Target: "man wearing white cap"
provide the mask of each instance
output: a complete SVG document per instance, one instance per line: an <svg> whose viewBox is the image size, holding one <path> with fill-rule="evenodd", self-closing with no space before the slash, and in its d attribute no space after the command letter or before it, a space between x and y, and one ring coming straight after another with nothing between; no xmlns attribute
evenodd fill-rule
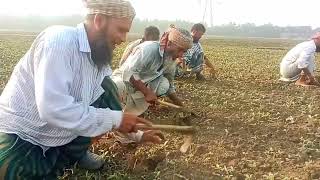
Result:
<svg viewBox="0 0 320 180"><path fill-rule="evenodd" d="M110 68L113 48L125 40L126 34L130 29L132 21L135 15L135 11L129 2L122 0L85 0L88 10L88 14L85 22L80 24L76 27L54 26L48 28L39 34L30 48L15 67L9 81L0 97L0 179L56 179L58 175L62 175L63 169L72 165L77 162L80 167L88 169L97 169L103 166L104 160L97 155L87 152L93 137L99 136L114 129L124 133L130 133L137 132L135 125L139 123L151 124L146 120L132 114L122 113L119 99L111 93L116 91L114 85L109 77L112 72Z"/></svg>
<svg viewBox="0 0 320 180"><path fill-rule="evenodd" d="M296 85L307 86L315 85L320 87L320 83L316 79L314 75L315 67L315 53L320 51L320 31L313 36L311 40L303 42L297 45L288 52L282 60L280 67L280 72L281 76L280 81L289 82L295 82Z"/></svg>

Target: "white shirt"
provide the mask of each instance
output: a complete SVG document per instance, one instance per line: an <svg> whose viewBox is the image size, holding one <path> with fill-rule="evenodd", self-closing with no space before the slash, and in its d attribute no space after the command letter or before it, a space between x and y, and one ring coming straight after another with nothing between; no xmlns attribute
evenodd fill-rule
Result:
<svg viewBox="0 0 320 180"><path fill-rule="evenodd" d="M164 53L159 50L160 45L159 42L153 41L146 41L136 47L128 57L126 61L117 69L114 71L113 76L121 77L125 83L129 83L132 76L133 76L135 80L140 80L144 83L148 83L154 80L162 75L164 70L163 63L164 65Z"/></svg>
<svg viewBox="0 0 320 180"><path fill-rule="evenodd" d="M79 136L92 137L100 135L120 126L122 118L122 111L115 111L108 109L101 109L90 106L104 91L101 86L103 78L112 74L110 67L105 67L98 71L91 58L91 52L84 24L80 24L76 28L61 26L53 26L40 33L33 43L31 47L14 69L10 79L3 92L0 98L0 132L11 133L17 134L21 138L34 144L40 146L45 150L49 148L64 145L70 142Z"/></svg>
<svg viewBox="0 0 320 180"><path fill-rule="evenodd" d="M316 48L316 46L313 40L309 40L311 41L306 41L301 43L297 45L288 52L282 60L281 65L282 66L284 66L289 65L293 63L297 63L297 67L300 69L306 68L312 63L314 63Z"/></svg>

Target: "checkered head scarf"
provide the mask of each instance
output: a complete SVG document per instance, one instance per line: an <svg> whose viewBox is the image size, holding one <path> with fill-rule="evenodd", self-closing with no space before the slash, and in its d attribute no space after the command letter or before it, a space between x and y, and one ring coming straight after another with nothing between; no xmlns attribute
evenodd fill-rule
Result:
<svg viewBox="0 0 320 180"><path fill-rule="evenodd" d="M128 18L132 20L135 16L136 14L134 9L130 2L129 2L125 0L83 0L88 11L87 14L103 14L111 17L118 18Z"/></svg>
<svg viewBox="0 0 320 180"><path fill-rule="evenodd" d="M316 32L312 37L312 39L320 39L320 32Z"/></svg>
<svg viewBox="0 0 320 180"><path fill-rule="evenodd" d="M190 49L192 46L193 40L191 35L190 32L184 29L173 27L175 26L170 26L170 27L162 36L160 40L160 45L163 49L165 47L168 41L169 41L181 48L186 49Z"/></svg>

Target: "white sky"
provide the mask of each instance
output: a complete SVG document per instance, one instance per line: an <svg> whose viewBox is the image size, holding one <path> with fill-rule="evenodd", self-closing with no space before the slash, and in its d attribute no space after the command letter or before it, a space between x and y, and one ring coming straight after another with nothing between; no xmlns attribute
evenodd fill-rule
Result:
<svg viewBox="0 0 320 180"><path fill-rule="evenodd" d="M230 22L241 23L253 22L259 25L269 23L282 26L293 25L304 25L316 27L320 27L320 20L317 21L320 4L320 0L212 0L213 4L213 11L214 25L226 24ZM187 20L193 22L199 22L203 20L204 5L203 3L201 8L198 3L200 1L204 2L206 0L130 0L133 4L136 10L138 18L145 19L164 19L173 20L178 19ZM85 13L81 0L0 0L0 14L18 15L21 16L29 14L40 14L45 16L62 15Z"/></svg>

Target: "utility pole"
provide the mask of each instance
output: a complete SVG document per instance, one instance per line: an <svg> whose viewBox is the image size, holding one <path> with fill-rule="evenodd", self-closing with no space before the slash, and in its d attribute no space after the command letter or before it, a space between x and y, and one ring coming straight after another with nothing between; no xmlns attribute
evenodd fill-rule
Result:
<svg viewBox="0 0 320 180"><path fill-rule="evenodd" d="M207 24L208 22L210 26L213 27L213 20L214 22L213 17L214 19L213 14L213 7L214 3L213 0L205 0L204 3L201 2L203 1L199 0L198 1L198 3L200 7L200 9L202 9L202 5L203 3L204 5L204 7L202 19L202 23Z"/></svg>
<svg viewBox="0 0 320 180"><path fill-rule="evenodd" d="M209 0L210 2L210 18L211 16L210 20L210 24L212 28L213 26L213 0Z"/></svg>

